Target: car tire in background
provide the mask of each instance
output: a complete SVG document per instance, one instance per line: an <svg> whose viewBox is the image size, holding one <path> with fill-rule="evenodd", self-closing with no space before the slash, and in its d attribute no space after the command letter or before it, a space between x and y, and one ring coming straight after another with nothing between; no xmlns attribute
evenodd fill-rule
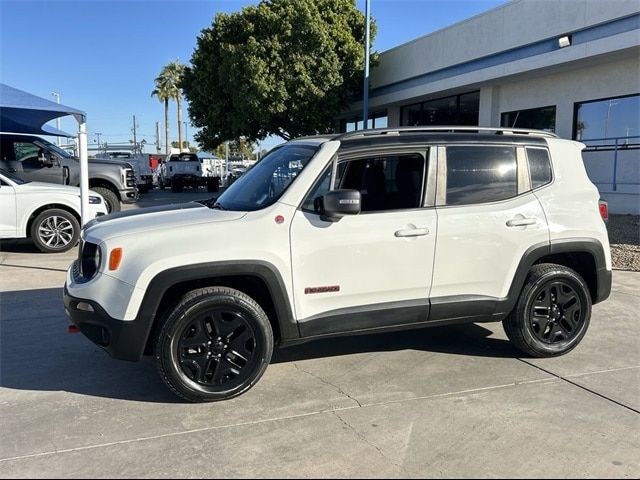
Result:
<svg viewBox="0 0 640 480"><path fill-rule="evenodd" d="M186 294L175 308L169 312L155 340L155 356L157 368L163 380L174 393L191 402L207 402L223 400L238 396L250 389L262 376L270 362L274 344L272 328L267 316L259 304L243 292L225 287L210 287L194 290Z"/></svg>
<svg viewBox="0 0 640 480"><path fill-rule="evenodd" d="M183 191L183 186L182 181L178 179L173 179L171 185L171 191L175 193L179 193Z"/></svg>
<svg viewBox="0 0 640 480"><path fill-rule="evenodd" d="M45 253L60 253L65 252L71 249L77 244L80 234L81 227L79 222L73 214L65 210L59 209L49 209L40 213L31 224L30 232L32 240L38 249Z"/></svg>
<svg viewBox="0 0 640 480"><path fill-rule="evenodd" d="M120 201L118 197L114 192L107 188L101 187L94 187L90 189L100 194L104 198L106 205L108 213L113 213L121 211L121 206Z"/></svg>

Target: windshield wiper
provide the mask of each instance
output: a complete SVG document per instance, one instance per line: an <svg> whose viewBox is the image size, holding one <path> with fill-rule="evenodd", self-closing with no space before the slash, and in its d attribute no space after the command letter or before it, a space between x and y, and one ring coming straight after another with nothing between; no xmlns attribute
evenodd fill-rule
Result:
<svg viewBox="0 0 640 480"><path fill-rule="evenodd" d="M228 210L228 208L224 207L221 203L212 199L215 203L213 203L213 204L210 208L222 210Z"/></svg>

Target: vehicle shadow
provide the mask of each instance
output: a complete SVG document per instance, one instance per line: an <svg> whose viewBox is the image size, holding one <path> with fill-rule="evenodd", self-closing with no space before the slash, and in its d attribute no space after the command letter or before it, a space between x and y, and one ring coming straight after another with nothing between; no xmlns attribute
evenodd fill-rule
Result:
<svg viewBox="0 0 640 480"><path fill-rule="evenodd" d="M42 253L34 244L30 239L16 239L14 240L0 240L0 252L15 253L36 253L40 254Z"/></svg>
<svg viewBox="0 0 640 480"><path fill-rule="evenodd" d="M92 396L134 401L165 403L176 403L180 402L163 384L150 358L137 363L116 361L80 334L67 334L68 320L64 314L60 288L21 291L0 292L0 386L9 389L40 391L63 391ZM274 353L273 363L283 363L313 358L342 356L366 352L412 350L484 357L515 358L519 353L506 341L489 337L491 331L481 326L471 324L392 333L338 338L317 341L280 350Z"/></svg>

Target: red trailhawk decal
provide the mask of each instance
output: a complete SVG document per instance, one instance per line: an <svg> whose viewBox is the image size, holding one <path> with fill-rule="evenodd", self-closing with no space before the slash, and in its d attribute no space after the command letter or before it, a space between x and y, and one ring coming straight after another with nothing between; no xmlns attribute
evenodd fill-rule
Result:
<svg viewBox="0 0 640 480"><path fill-rule="evenodd" d="M336 285L332 286L310 287L305 288L305 294L315 294L319 293L338 292L340 291L340 287L339 285Z"/></svg>

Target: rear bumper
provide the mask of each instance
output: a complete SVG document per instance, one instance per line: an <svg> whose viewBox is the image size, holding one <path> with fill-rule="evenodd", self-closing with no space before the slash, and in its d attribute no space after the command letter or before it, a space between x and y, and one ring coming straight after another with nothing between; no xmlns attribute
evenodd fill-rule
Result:
<svg viewBox="0 0 640 480"><path fill-rule="evenodd" d="M605 268L602 268L597 271L597 290L596 297L593 302L593 304L599 303L605 300L610 296L612 284L612 271Z"/></svg>
<svg viewBox="0 0 640 480"><path fill-rule="evenodd" d="M129 361L139 361L143 356L148 336L148 326L146 322L117 320L109 316L103 308L92 300L81 299L70 295L65 283L63 296L65 311L72 323L77 326L84 335L95 344L102 348L113 358ZM85 304L84 309L79 309L78 304ZM90 306L93 311L86 311L86 305Z"/></svg>

